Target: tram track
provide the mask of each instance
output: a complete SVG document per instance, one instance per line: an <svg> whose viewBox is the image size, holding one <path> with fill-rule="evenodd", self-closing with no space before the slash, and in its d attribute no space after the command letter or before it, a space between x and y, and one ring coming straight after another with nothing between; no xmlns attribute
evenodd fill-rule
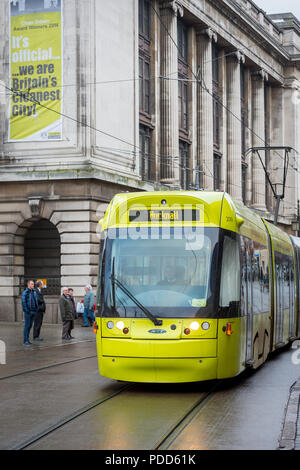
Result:
<svg viewBox="0 0 300 470"><path fill-rule="evenodd" d="M140 393L138 389L141 384L131 383L124 386L118 390L98 400L94 401L56 422L55 424L48 427L24 441L13 446L10 450L20 450L33 449L37 446L43 448L43 443L39 443L42 439L50 437L51 442L56 439L55 434L58 431L64 433L63 427L73 422L73 428L76 430L76 420L84 417L89 411L94 410L96 415L100 412L97 409L106 403L126 392L134 391L136 393ZM166 432L162 434L156 442L154 440L147 442L146 447L149 450L166 450L172 443L189 424L198 413L205 407L208 402L215 394L217 390L221 385L221 382L213 385L209 390L203 392L202 390L200 399L196 400L181 416L170 425ZM141 444L139 441L140 437L137 432L136 439L138 449ZM90 416L90 422L93 422L93 418ZM112 407L116 406L112 400ZM80 421L77 423L79 429L80 427ZM69 434L66 428L66 434ZM102 424L105 428L105 423Z"/></svg>
<svg viewBox="0 0 300 470"><path fill-rule="evenodd" d="M45 370L51 368L65 365L80 361L97 357L97 355L96 354L88 356L82 357L75 359L71 359L67 361L60 362L53 364L49 364L49 365L31 369L13 374L1 377L0 376L0 381L5 380L16 377L32 373L34 373Z"/></svg>
<svg viewBox="0 0 300 470"><path fill-rule="evenodd" d="M222 385L223 381L220 381L200 399L197 403L192 406L190 410L183 415L167 432L161 439L157 441L156 445L154 446L152 450L167 450L172 443L190 423L197 414L203 409L210 399L212 399L216 392Z"/></svg>
<svg viewBox="0 0 300 470"><path fill-rule="evenodd" d="M119 390L112 393L100 399L90 403L64 418L63 418L53 425L48 427L39 433L20 443L10 448L9 450L24 450L30 446L36 443L40 440L59 429L65 425L71 422L82 415L113 398L125 391L126 391L133 387L133 384L127 384Z"/></svg>

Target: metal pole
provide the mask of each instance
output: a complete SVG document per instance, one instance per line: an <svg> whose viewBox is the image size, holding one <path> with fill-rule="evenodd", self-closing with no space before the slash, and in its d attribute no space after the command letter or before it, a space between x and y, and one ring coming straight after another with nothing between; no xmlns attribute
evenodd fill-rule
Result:
<svg viewBox="0 0 300 470"><path fill-rule="evenodd" d="M298 198L297 205L297 220L298 224L297 237L299 237L300 235L300 201Z"/></svg>
<svg viewBox="0 0 300 470"><path fill-rule="evenodd" d="M200 167L197 165L195 169L196 173L195 178L195 187L196 191L199 191L200 187Z"/></svg>
<svg viewBox="0 0 300 470"><path fill-rule="evenodd" d="M274 225L277 226L278 222L279 207L281 198L281 196L276 196L276 205L274 219Z"/></svg>

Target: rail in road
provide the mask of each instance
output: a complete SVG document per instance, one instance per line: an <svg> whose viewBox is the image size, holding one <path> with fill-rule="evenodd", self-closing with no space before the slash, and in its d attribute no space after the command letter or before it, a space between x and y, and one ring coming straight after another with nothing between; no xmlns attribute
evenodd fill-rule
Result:
<svg viewBox="0 0 300 470"><path fill-rule="evenodd" d="M134 449L138 450L189 449L277 449L289 386L300 376L300 371L291 364L289 350L272 358L261 368L253 373L248 373L229 381L188 384L132 384L110 380L99 376L94 344L69 345L67 360L60 360L54 349L44 353L43 364L38 354L31 356L26 369L14 368L2 375L0 382L2 400L0 404L0 447L7 449L94 449L117 450ZM32 363L32 357L39 358L40 362Z"/></svg>
<svg viewBox="0 0 300 470"><path fill-rule="evenodd" d="M74 445L74 434L69 430L84 429L88 430L90 424L101 423L101 434L110 427L111 423L110 417L115 409L130 409L131 419L139 430L142 422L149 419L149 407L142 408L136 407L136 416L132 411L132 398L136 393L140 394L140 386L126 383L117 391L85 406L59 421L51 427L46 428L38 434L16 445L11 449L18 450L30 449L61 448L59 443L63 442L63 448L77 448ZM132 448L158 450L167 449L169 445L173 442L188 425L193 418L206 404L212 397L220 385L220 382L211 384L206 390L199 394L201 398L195 399L196 396L189 400L189 404L182 407L182 397L178 396L176 400L177 416L173 416L172 420L166 420L165 416L161 415L159 426L155 425L154 428L155 432L145 434L137 432L132 443ZM113 440L109 444L106 439L100 439L101 443L99 441L99 434L92 435L88 431L87 442L81 437L81 442L82 448L95 449L113 447ZM174 409L174 398L169 404L167 396L164 402L166 414L171 413L171 408ZM102 418L98 420L99 415L105 416L106 420ZM157 397L157 402L161 401L161 397ZM107 410L102 411L103 406ZM117 444L115 448L120 448ZM119 434L117 430L115 434Z"/></svg>

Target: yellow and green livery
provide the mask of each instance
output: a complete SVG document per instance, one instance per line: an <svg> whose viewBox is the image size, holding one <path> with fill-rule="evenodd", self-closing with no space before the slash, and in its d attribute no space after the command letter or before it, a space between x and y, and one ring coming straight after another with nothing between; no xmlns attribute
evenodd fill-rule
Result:
<svg viewBox="0 0 300 470"><path fill-rule="evenodd" d="M100 374L113 379L138 382L187 382L234 377L248 367L256 368L264 362L270 352L288 343L299 336L299 286L298 254L299 239L293 238L226 194L221 192L168 191L164 192L130 193L118 194L113 198L100 222L101 234L97 303L98 314L95 325Z"/></svg>

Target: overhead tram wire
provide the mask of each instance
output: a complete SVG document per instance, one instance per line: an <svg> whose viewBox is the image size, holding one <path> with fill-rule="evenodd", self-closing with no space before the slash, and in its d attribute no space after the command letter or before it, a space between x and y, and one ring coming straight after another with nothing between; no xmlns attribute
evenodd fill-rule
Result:
<svg viewBox="0 0 300 470"><path fill-rule="evenodd" d="M142 154L141 150L138 146L118 137L94 127L84 122L82 122L77 119L55 110L50 108L45 105L41 104L38 100L34 100L28 97L25 98L30 101L37 104L46 109L73 121L83 126L89 128L119 141L135 148L139 151L138 152L132 151L132 154ZM190 65L187 64L195 78L194 82L200 84L204 90L210 94L213 98L213 94L209 90L206 85L204 80L201 76L201 82L198 78L194 73ZM166 167L167 165L173 169L178 168L183 170L194 171L194 169L187 167L173 161L173 163L169 164L165 162L162 164ZM172 37L167 28L162 21L159 15L151 3L151 6L155 12L158 16L160 20L177 49L178 49L178 46ZM23 96L26 94L23 92L14 90L8 87L1 83L1 85L13 94L18 94L19 96ZM222 107L232 114L238 121L242 123L242 121L229 109L218 99L218 101ZM150 153L152 154L146 154L153 159L159 158L159 164L161 164L162 155ZM254 132L249 126L245 126L250 132L258 138L264 143L266 143L263 139ZM113 82L140 80L139 77L138 79L118 80ZM296 172L300 172L296 168L292 167ZM160 78L169 79L166 77L160 77L155 78ZM172 157L179 160L179 156L175 157ZM182 79L184 81L190 81L192 80ZM207 176L214 178L212 174ZM281 155L277 152L276 152L279 156L282 159ZM237 187L241 188L241 186L234 185ZM298 154L298 153L294 148L293 150ZM199 68L199 74L201 71ZM178 81L178 78L174 79ZM98 82L94 82L95 85ZM109 83L107 82L101 82L104 83ZM227 55L234 54L231 53Z"/></svg>
<svg viewBox="0 0 300 470"><path fill-rule="evenodd" d="M118 139L122 142L132 146L138 148L138 146L127 142L117 137L93 127L79 121L69 116L49 108L36 100L30 100L47 109L51 110L65 117L77 122L86 127L88 127L98 132L100 132L112 138ZM218 97L218 103L228 112L234 117L242 124L244 124L246 129L247 129L263 143L266 144L267 142L261 137L253 131L253 129L243 123L241 119L232 112ZM205 91L215 98L212 92L210 92L202 76L200 67L198 71L201 75L201 80L196 76L189 63L186 64L195 78L196 83L200 84ZM159 20L177 49L179 51L178 45L170 33L168 29L162 20L160 15L155 8L151 2L150 3L151 7L157 16ZM105 83L116 83L141 80L138 78L134 78L132 79L122 79L110 81L96 82L92 82L85 85ZM241 51L246 49L250 51L249 46L242 46ZM163 79L167 79L168 76L164 77L161 76L157 77L153 77L154 79L159 78ZM179 79L177 78L173 80L182 80L188 82L192 80L186 79ZM282 156L278 152L273 150L279 157L283 160ZM290 165L293 170L300 173L297 169ZM225 56L234 54L234 51L225 55ZM298 154L299 154L296 149L292 149ZM62 85L65 86L76 86L74 85ZM263 44L268 44L265 40ZM170 74L175 74L178 72L173 72ZM220 58L214 60L220 60ZM233 37L231 33L231 37Z"/></svg>
<svg viewBox="0 0 300 470"><path fill-rule="evenodd" d="M49 85L49 89L53 88L58 89L58 88L75 87L84 88L93 85L102 85L109 84L107 85L118 83L129 83L144 80L140 78L126 78L122 79L118 78L120 79L107 80L91 82L87 82L84 84L80 84L76 83L72 84L65 83L62 85L58 85L54 87ZM178 71L174 71L163 77L159 75L150 76L148 80L153 80L160 79L169 77L178 73ZM221 57L212 59L213 62L221 61L223 57L226 57L234 54L234 52L230 52ZM191 82L196 82L196 81L177 78L173 80L181 80ZM208 61L203 63L206 64L210 63L212 61ZM241 50L243 49L242 46Z"/></svg>
<svg viewBox="0 0 300 470"><path fill-rule="evenodd" d="M256 137L263 143L267 146L265 139L260 136L251 128L243 123L243 121L230 110L218 97L218 103L238 121L242 124L244 124L246 129L247 129ZM205 83L205 81L201 72L201 68L198 69L198 73L200 74L200 80L194 72L190 64L187 61L187 65L192 74L195 78L197 82L212 98L215 98L214 94L210 91ZM161 18L161 16L151 2L150 3L151 7L157 16L161 24L170 38L173 43L178 51L180 53L179 47ZM273 151L280 157L283 161L283 158L277 151ZM298 170L292 167L296 172L300 173ZM250 51L250 49L246 46L243 47L247 49ZM299 155L296 149L292 149L298 154Z"/></svg>
<svg viewBox="0 0 300 470"><path fill-rule="evenodd" d="M72 117L41 104L39 101L30 99L29 97L25 97L30 101L33 102L50 111L52 111L75 122L105 135L107 135L112 138L127 144L139 150L137 152L133 151L132 154L139 154L141 151L139 147L135 145L117 137L111 134L106 133L106 132L89 125L87 123L83 123L75 118ZM164 167L165 166L171 167L173 169L177 168L182 170L195 171L196 170L182 165L173 161L172 164L163 163ZM0 83L3 87L10 91L12 94L16 94L20 96L24 96L24 93L14 90L1 83ZM156 163L156 156L160 159L163 157L160 155L151 153L147 155L153 159L154 157ZM209 168L205 165L206 170L211 174L204 173L210 178L215 179ZM231 185L239 188L240 190L243 186L231 183ZM169 184L164 184L170 188L175 185ZM110 148L115 151L120 149ZM178 157L174 157L179 160L179 155ZM258 194L263 195L262 192ZM149 182L151 180L146 180ZM150 183L155 183L154 181ZM107 147L104 148L108 149Z"/></svg>
<svg viewBox="0 0 300 470"><path fill-rule="evenodd" d="M138 146L123 140L113 135L89 125L87 123L83 123L75 118L72 117L58 111L52 109L42 104L37 100L33 100L28 97L25 98L32 102L33 102L50 111L52 111L77 123L84 126L117 140L127 144L139 150L130 152L136 156L140 154L141 150ZM173 164L169 164L165 162L162 164L166 167L167 166L173 169L178 168L179 170L183 170L192 172L196 170L180 164L173 160ZM1 83L0 83L5 89L9 90L12 94L16 94L24 97L25 93L14 90ZM161 164L161 155L151 153L146 155L156 162L156 158L160 159L159 160L159 164ZM205 169L211 174L205 173L209 178L215 179L209 168L205 164ZM175 185L170 184L160 183L171 188ZM241 190L242 186L231 183L231 185L239 188ZM116 151L120 151L120 149L110 148L110 150ZM156 181L144 180L152 184ZM179 160L179 156L174 158L177 158L175 159ZM105 149L109 149L107 146ZM259 194L263 196L260 192Z"/></svg>
<svg viewBox="0 0 300 470"><path fill-rule="evenodd" d="M15 94L18 96L26 97L27 100L40 106L43 108L53 112L58 115L66 118L73 121L82 126L90 129L100 133L118 141L126 144L136 149L131 152L134 156L141 154L142 152L139 146L118 137L112 134L106 132L79 120L73 117L59 111L53 109L41 103L37 100L33 99L26 95L29 91L24 92L17 90L15 90L0 82L0 85L11 93L12 95ZM168 166L172 168L187 169L187 167L182 166L174 160L173 163L169 164L165 162L163 164L164 166ZM158 158L161 163L162 155L156 154L151 153L151 158ZM179 160L179 156L173 158ZM110 148L114 151L115 149Z"/></svg>
<svg viewBox="0 0 300 470"><path fill-rule="evenodd" d="M63 116L91 129L104 134L110 137L137 148L137 146L124 140L79 121L76 119L47 107L36 100L29 100L36 103L45 108ZM253 131L254 130L242 122L242 120L231 111L218 97L218 103L242 124L243 123L245 127L247 129L262 142L266 144L265 140ZM111 80L99 82L91 82L83 86L99 84L106 84L126 82L139 81L141 78L134 78L130 79L125 79ZM196 76L189 63L186 64L195 78L195 82L199 84L208 93L214 98L216 98L206 85L202 75L200 81L198 77ZM168 29L162 20L160 15L150 1L150 5L153 10L179 52L178 45L168 30ZM242 52L246 49L252 53L254 52L246 45L242 45L240 49ZM168 79L168 76L164 77L161 76L157 77L154 76L149 79ZM78 85L66 84L57 88L60 88L70 86L76 86ZM188 82L192 81L188 79L179 79L177 78L173 80L180 80ZM225 57L234 54L234 52L231 52L222 56ZM298 169L290 165L293 170L300 173ZM282 156L278 152L274 151L279 157L283 160ZM5 86L9 91L13 92L15 91ZM293 149L298 156L299 154L296 149ZM220 60L223 58L221 57L213 60ZM232 37L236 40L232 34L227 32ZM201 74L201 68L197 72ZM171 75L177 73L177 71L170 74ZM263 41L264 44L267 44L267 41ZM259 58L256 53L254 54ZM223 30L225 29L221 26Z"/></svg>
<svg viewBox="0 0 300 470"><path fill-rule="evenodd" d="M135 155L139 154L141 151L139 147L115 136L99 129L93 127L86 123L83 123L75 118L72 117L58 111L52 109L40 103L39 101L26 97L29 101L33 102L50 111L52 111L59 115L67 118L84 126L117 140L127 144L139 150L138 152L132 151ZM164 162L163 165L169 167L173 169L177 168L182 170L195 171L195 169L192 169L174 161L170 164ZM1 85L11 92L20 96L24 96L24 93L14 90L4 85ZM205 164L206 169L210 174L204 173L209 177L213 179L214 177L209 168ZM151 153L150 155L152 159L157 157L160 159L163 157L160 155ZM241 185L232 184L232 185L241 189ZM171 187L175 185L170 184L165 185ZM179 156L173 158L179 159ZM110 150L116 150L115 148Z"/></svg>
<svg viewBox="0 0 300 470"><path fill-rule="evenodd" d="M35 99L33 99L25 94L29 92L28 91L24 92L7 87L7 86L0 83L1 85L12 93L26 98L27 100L40 106L43 108L53 112L58 115L66 118L71 120L76 123L95 131L126 144L136 148L138 147L134 144L128 142L107 132L100 130L95 127L90 125L85 122L79 120L54 109L50 108L39 101Z"/></svg>

